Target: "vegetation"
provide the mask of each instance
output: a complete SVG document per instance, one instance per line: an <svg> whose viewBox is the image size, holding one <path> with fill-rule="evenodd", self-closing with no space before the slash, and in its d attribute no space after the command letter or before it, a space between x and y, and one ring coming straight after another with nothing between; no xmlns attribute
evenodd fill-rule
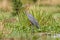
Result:
<svg viewBox="0 0 60 40"><path fill-rule="evenodd" d="M0 24L1 26L0 26L0 29L1 27L4 27L1 29L1 31L0 31L0 38L13 38L17 40L16 38L20 38L18 40L45 40L46 39L46 40L59 40L60 38L52 38L50 36L44 35L45 36L44 38L42 37L43 35L42 36L40 36L40 33L51 33L52 35L56 33L60 33L60 29L59 28L60 28L60 7L59 6L51 6L51 5L50 6L41 6L41 5L39 6L39 5L35 5L35 4L31 5L29 8L29 9L28 8L29 12L36 18L37 21L39 22L39 25L40 25L40 29L35 28L35 26L34 26L30 23L30 21L29 21L28 17L26 15L24 12L26 8L22 8L22 5L25 5L20 0L12 0L12 3L13 5L12 6L13 7L13 11L12 12L5 12L6 11L0 10ZM36 0L34 0L34 3ZM33 33L34 30L34 33ZM35 29L33 30L33 29ZM51 39L50 38L51 38Z"/></svg>

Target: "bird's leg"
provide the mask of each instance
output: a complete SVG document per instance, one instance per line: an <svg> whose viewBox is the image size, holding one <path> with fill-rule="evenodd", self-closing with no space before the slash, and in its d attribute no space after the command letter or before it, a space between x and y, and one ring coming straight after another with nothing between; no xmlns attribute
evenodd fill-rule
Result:
<svg viewBox="0 0 60 40"><path fill-rule="evenodd" d="M33 28L34 25L31 26L32 34L34 34L34 26Z"/></svg>

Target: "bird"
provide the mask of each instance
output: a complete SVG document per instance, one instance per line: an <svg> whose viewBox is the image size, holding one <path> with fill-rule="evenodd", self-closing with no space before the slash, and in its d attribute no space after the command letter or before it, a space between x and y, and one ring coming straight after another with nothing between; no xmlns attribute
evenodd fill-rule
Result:
<svg viewBox="0 0 60 40"><path fill-rule="evenodd" d="M27 11L25 11L25 13L27 16L32 25L36 26L38 29L39 27L38 21L34 18L32 14Z"/></svg>
<svg viewBox="0 0 60 40"><path fill-rule="evenodd" d="M38 22L34 17L29 11L29 9L31 5L32 4L27 4L22 6L23 7L25 7L24 13L25 13L31 23L31 24L35 26L39 29L40 26Z"/></svg>

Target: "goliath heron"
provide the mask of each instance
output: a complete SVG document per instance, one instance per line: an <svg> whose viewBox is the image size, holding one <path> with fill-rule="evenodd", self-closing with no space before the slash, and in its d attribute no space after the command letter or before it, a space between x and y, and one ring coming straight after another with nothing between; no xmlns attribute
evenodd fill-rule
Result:
<svg viewBox="0 0 60 40"><path fill-rule="evenodd" d="M39 25L37 21L33 16L32 14L31 14L27 11L25 11L26 14L29 20L32 24L33 25L37 27L38 29L39 27Z"/></svg>
<svg viewBox="0 0 60 40"><path fill-rule="evenodd" d="M28 10L30 6L30 4L26 4L26 5L21 6L26 8L26 10L24 11L32 25L37 26L35 27L39 28L39 25L37 21L33 16L34 15L30 14Z"/></svg>

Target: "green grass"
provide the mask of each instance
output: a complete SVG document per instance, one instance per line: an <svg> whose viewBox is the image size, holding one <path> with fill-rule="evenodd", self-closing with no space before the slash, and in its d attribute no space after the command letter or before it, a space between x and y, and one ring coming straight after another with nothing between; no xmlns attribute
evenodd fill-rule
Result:
<svg viewBox="0 0 60 40"><path fill-rule="evenodd" d="M60 7L54 7L53 5L53 7L39 6L33 6L32 9L29 9L30 13L34 16L39 23L40 27L40 29L35 28L35 26L33 27L33 25L31 25L28 19L28 18L24 12L22 12L19 14L19 18L17 14L17 16L11 16L11 13L9 12L2 12L4 11L0 12L0 20L4 20L5 18L9 19L10 18L14 18L18 19L18 21L13 23L11 22L12 23L8 22L4 23L4 27L6 30L4 31L8 32L10 31L10 33L3 34L1 32L0 34L2 38L2 34L3 36L4 37L8 38L13 37L19 37L27 40L31 39L29 40L35 40L39 39L40 40L41 37L37 35L39 34L34 35L36 34L35 33L42 33L41 32L45 33L45 32L54 34L55 33L60 33L60 28L59 30L60 26L60 14L59 10L60 12ZM59 40L60 38L54 38L56 39L53 38L49 40ZM34 27L34 30L35 34L34 32L33 34L33 29ZM48 38L45 39L48 40ZM56 18L55 19L55 17L56 17ZM9 31L7 31L7 30L8 30ZM43 38L42 37L42 39L43 39Z"/></svg>

